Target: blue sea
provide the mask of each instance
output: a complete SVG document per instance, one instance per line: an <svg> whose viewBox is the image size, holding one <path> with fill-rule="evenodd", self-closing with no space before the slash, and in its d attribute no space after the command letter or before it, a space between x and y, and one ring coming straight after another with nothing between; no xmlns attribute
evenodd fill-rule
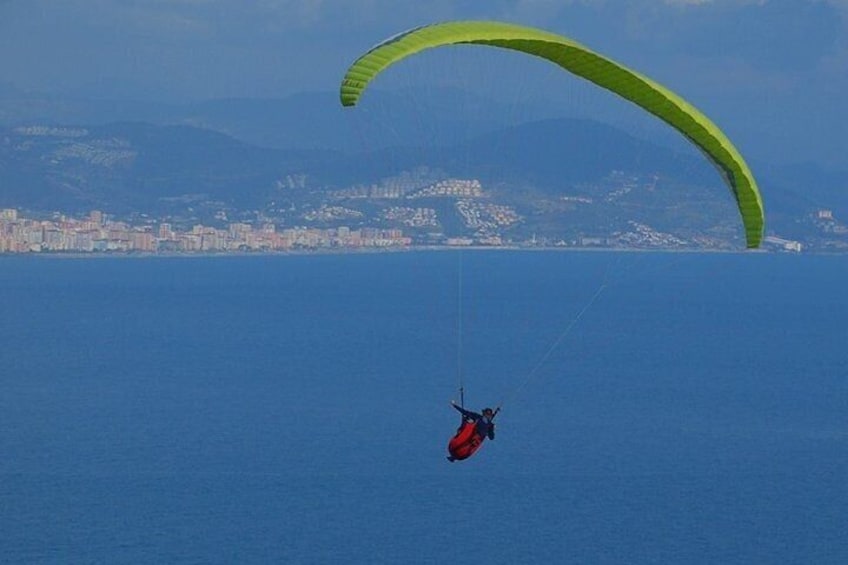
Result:
<svg viewBox="0 0 848 565"><path fill-rule="evenodd" d="M807 255L487 251L464 250L373 254L128 258L0 257L0 563L443 563L447 562L639 564L848 563L848 257ZM448 463L446 445L460 420L450 405L461 383L469 408L501 404L496 437L466 462Z"/></svg>

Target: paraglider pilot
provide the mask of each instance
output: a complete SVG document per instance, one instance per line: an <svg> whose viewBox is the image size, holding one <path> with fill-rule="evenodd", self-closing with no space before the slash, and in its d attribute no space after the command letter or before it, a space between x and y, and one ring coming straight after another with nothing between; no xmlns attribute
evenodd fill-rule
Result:
<svg viewBox="0 0 848 565"><path fill-rule="evenodd" d="M451 405L462 414L462 423L455 436L450 442L448 448L451 455L446 458L451 462L468 458L478 449L486 438L494 441L495 435L495 425L493 421L495 413L491 408L485 408L479 413L467 410L452 401Z"/></svg>
<svg viewBox="0 0 848 565"><path fill-rule="evenodd" d="M473 422L476 427L476 432L482 437L486 437L491 440L495 440L495 426L493 422L494 413L491 408L484 408L480 414L463 408L452 401L451 404L455 409L461 413L465 422Z"/></svg>

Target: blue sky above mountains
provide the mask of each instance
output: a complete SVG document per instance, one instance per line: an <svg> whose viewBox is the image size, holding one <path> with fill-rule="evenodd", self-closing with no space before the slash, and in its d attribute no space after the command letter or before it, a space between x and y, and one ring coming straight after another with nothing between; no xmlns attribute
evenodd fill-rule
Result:
<svg viewBox="0 0 848 565"><path fill-rule="evenodd" d="M279 97L306 90L334 90L345 69L356 55L385 37L409 27L449 19L497 19L537 26L567 35L668 85L694 102L739 140L743 149L768 159L817 161L848 169L841 134L848 124L848 0L498 0L480 1L406 0L8 0L0 1L0 81L31 91L111 98L136 98L158 100L194 100L225 97Z"/></svg>

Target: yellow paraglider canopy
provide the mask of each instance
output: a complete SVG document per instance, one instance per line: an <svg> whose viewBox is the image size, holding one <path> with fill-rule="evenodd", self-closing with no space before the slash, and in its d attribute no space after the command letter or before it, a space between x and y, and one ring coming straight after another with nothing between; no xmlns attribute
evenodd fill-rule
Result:
<svg viewBox="0 0 848 565"><path fill-rule="evenodd" d="M658 83L566 37L538 29L500 22L478 21L457 21L419 27L389 38L376 46L356 60L348 70L342 82L340 95L343 106L354 106L370 82L383 70L394 63L423 50L446 45L467 44L488 45L518 51L543 58L632 102L671 125L698 147L719 170L735 198L741 215L749 249L758 247L763 237L764 217L762 200L755 180L745 160L723 132L710 119L681 97Z"/></svg>

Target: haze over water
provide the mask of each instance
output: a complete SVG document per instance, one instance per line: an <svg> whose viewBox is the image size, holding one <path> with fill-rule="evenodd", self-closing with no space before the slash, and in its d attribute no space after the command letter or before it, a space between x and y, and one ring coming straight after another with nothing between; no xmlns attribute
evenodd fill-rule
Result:
<svg viewBox="0 0 848 565"><path fill-rule="evenodd" d="M26 257L0 259L0 532L0 563L214 563L441 562L471 559L494 563L848 563L848 389L847 268L840 257L757 254L688 254L503 252L444 252L359 255L70 260ZM447 463L445 446L459 419L447 402L456 397L460 365L469 407L504 403L495 439L465 463ZM565 330L604 282L609 284L570 331Z"/></svg>

